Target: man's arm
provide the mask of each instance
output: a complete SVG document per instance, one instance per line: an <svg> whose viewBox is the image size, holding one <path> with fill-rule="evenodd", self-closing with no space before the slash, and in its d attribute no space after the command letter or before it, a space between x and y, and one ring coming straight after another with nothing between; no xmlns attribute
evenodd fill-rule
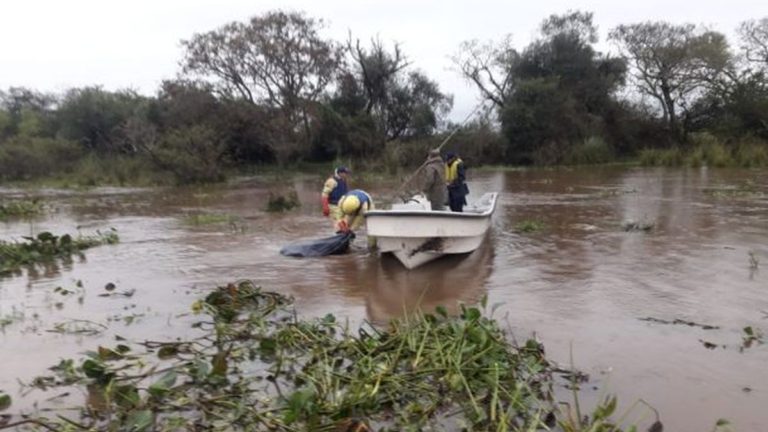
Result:
<svg viewBox="0 0 768 432"><path fill-rule="evenodd" d="M334 178L330 178L325 182L321 195L323 197L328 197L333 190L335 189L338 184L336 180Z"/></svg>

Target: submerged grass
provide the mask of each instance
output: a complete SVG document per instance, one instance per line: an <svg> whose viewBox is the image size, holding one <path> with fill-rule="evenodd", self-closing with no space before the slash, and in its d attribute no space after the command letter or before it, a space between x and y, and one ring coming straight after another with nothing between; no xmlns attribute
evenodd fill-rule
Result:
<svg viewBox="0 0 768 432"><path fill-rule="evenodd" d="M249 281L220 287L192 306L202 319L194 325L203 335L191 340L146 341L133 343L123 340L113 347L100 346L81 361L63 360L48 375L36 378L29 385L36 388L77 387L88 393L91 405L74 407L74 415L67 417L58 412L52 418L43 410L34 417L11 418L4 427L26 425L35 429L62 430L75 425L82 430L186 430L311 431L431 430L520 431L555 430L556 424L569 431L622 431L622 427L609 420L617 401L609 398L590 414L568 419L553 396L553 369L540 343L532 339L520 346L512 344L496 322L476 307L462 307L460 316L450 317L442 307L433 315L417 315L394 321L385 329L364 325L354 331L331 316L310 320L299 320L289 298L261 290Z"/></svg>
<svg viewBox="0 0 768 432"><path fill-rule="evenodd" d="M23 237L24 241L16 242L0 241L0 275L6 275L19 271L22 267L50 261L57 259L68 259L73 255L81 253L85 249L105 244L114 244L119 242L119 238L115 230L111 230L103 233L98 231L96 235L72 237L68 234L57 236L47 232L43 232L34 237Z"/></svg>

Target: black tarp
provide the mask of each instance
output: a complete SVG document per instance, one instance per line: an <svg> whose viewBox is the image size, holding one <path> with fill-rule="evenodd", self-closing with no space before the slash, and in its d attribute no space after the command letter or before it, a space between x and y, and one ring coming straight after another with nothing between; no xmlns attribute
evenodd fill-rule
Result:
<svg viewBox="0 0 768 432"><path fill-rule="evenodd" d="M287 245L281 249L280 253L285 256L298 257L317 257L330 255L343 254L348 251L350 243L355 236L351 231L347 233L338 233L333 236L325 238L294 243Z"/></svg>

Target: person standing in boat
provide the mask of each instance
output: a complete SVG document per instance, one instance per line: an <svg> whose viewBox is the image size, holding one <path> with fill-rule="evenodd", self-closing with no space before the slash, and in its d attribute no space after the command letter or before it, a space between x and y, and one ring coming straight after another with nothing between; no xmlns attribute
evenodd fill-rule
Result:
<svg viewBox="0 0 768 432"><path fill-rule="evenodd" d="M421 189L431 204L431 209L435 211L440 211L445 210L446 194L446 181L444 164L438 149L434 149L429 152L428 157L424 167L424 175Z"/></svg>
<svg viewBox="0 0 768 432"><path fill-rule="evenodd" d="M333 175L327 179L322 190L321 195L322 208L323 216L328 217L330 216L334 227L336 226L343 216L338 204L340 199L348 192L348 188L347 181L350 171L347 167L339 166L335 170Z"/></svg>
<svg viewBox="0 0 768 432"><path fill-rule="evenodd" d="M448 152L446 155L445 176L448 192L449 204L451 211L458 212L463 212L463 206L467 204L466 200L466 196L469 192L468 188L465 182L466 179L464 163L455 152Z"/></svg>

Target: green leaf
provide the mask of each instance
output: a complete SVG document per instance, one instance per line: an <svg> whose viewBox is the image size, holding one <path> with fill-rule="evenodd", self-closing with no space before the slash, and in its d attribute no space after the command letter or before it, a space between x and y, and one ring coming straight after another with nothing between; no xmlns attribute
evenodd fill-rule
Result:
<svg viewBox="0 0 768 432"><path fill-rule="evenodd" d="M177 355L178 353L178 347L175 345L166 345L162 347L161 347L159 351L158 352L158 358L163 359L168 359L173 357Z"/></svg>
<svg viewBox="0 0 768 432"><path fill-rule="evenodd" d="M440 305L436 307L435 310L437 314L444 318L447 318L448 315L447 310L443 305Z"/></svg>
<svg viewBox="0 0 768 432"><path fill-rule="evenodd" d="M474 307L470 307L472 308L467 308L465 311L464 317L466 320L473 321L477 320L481 317L481 313L480 310Z"/></svg>
<svg viewBox="0 0 768 432"><path fill-rule="evenodd" d="M215 354L213 358L211 363L212 367L211 375L225 377L227 372L228 366L227 355L229 354L226 352L220 352Z"/></svg>
<svg viewBox="0 0 768 432"><path fill-rule="evenodd" d="M12 400L10 396L6 394L0 393L0 411L3 411L7 409L11 406L12 402Z"/></svg>
<svg viewBox="0 0 768 432"><path fill-rule="evenodd" d="M296 391L289 396L287 402L287 408L284 414L283 420L288 424L290 424L296 421L300 418L302 413L311 412L314 404L315 391L311 388L305 388Z"/></svg>
<svg viewBox="0 0 768 432"><path fill-rule="evenodd" d="M276 353L277 345L277 341L273 338L264 338L260 340L259 345L260 352L262 356L268 356L266 357L272 356Z"/></svg>
<svg viewBox="0 0 768 432"><path fill-rule="evenodd" d="M160 397L166 394L176 382L177 376L176 372L172 370L167 373L161 377L158 381L149 386L148 392L154 396Z"/></svg>
<svg viewBox="0 0 768 432"><path fill-rule="evenodd" d="M82 365L82 369L86 376L93 379L100 379L105 377L106 368L104 364L98 361L91 359L89 359L84 361Z"/></svg>
<svg viewBox="0 0 768 432"><path fill-rule="evenodd" d="M730 425L730 422L728 420L724 419L720 418L722 419L718 419L716 423L716 426L720 427L721 426L726 426Z"/></svg>
<svg viewBox="0 0 768 432"><path fill-rule="evenodd" d="M200 359L196 359L190 367L190 374L194 377L196 381L200 382L205 380L209 373L210 369L208 363Z"/></svg>
<svg viewBox="0 0 768 432"><path fill-rule="evenodd" d="M118 406L129 409L133 408L139 405L140 401L140 398L138 390L135 386L129 384L129 385L116 386L114 389L114 399Z"/></svg>
<svg viewBox="0 0 768 432"><path fill-rule="evenodd" d="M140 432L148 429L153 423L153 415L150 410L134 411L125 419L125 424L130 432Z"/></svg>
<svg viewBox="0 0 768 432"><path fill-rule="evenodd" d="M37 239L44 242L47 241L52 241L56 239L56 236L49 232L40 232L42 233L38 234Z"/></svg>
<svg viewBox="0 0 768 432"><path fill-rule="evenodd" d="M99 345L98 350L98 355L100 359L104 361L117 360L122 359L124 356L120 353L109 348L104 347Z"/></svg>

